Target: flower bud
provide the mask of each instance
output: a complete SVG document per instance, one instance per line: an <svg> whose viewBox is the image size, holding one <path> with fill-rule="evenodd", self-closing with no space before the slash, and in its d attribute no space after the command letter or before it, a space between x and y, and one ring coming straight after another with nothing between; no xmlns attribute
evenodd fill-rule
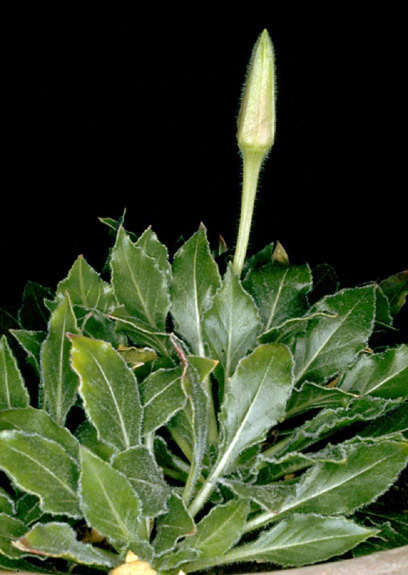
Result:
<svg viewBox="0 0 408 575"><path fill-rule="evenodd" d="M275 134L275 69L273 44L266 28L260 35L254 47L249 65L247 78L245 83L238 123L237 139L239 147L242 153L250 152L260 155L264 158L270 150L274 142Z"/></svg>

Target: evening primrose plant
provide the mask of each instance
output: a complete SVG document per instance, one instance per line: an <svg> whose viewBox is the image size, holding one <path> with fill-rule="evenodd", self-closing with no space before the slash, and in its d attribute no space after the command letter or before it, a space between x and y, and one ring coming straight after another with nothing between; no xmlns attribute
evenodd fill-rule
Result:
<svg viewBox="0 0 408 575"><path fill-rule="evenodd" d="M258 562L284 567L315 563L346 554L360 555L408 543L408 521L405 509L389 510L380 497L397 482L408 461L408 344L385 348L383 343L408 293L408 270L377 283L339 290L331 281L324 291L328 268L319 267L313 275L308 265L292 265L279 241L247 259L246 255L259 173L275 137L275 82L274 51L266 30L257 41L251 59L238 122L238 142L243 162L242 210L235 254L226 253L225 245L212 251L203 226L181 246L170 262L167 250L150 227L139 236L126 231L123 220L101 219L115 237L109 257L110 280L104 279L80 256L54 292L33 283L28 284L17 320L4 313L10 328L0 344L0 570L57 574L149 575L187 573L233 565L248 572Z"/></svg>

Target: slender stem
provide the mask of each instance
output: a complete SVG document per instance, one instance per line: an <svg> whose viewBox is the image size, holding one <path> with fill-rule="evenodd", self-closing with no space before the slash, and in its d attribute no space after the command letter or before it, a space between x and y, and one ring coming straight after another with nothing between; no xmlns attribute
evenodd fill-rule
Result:
<svg viewBox="0 0 408 575"><path fill-rule="evenodd" d="M243 533L247 533L253 531L262 527L272 522L277 520L281 515L281 513L264 512L254 518L248 522L244 528Z"/></svg>
<svg viewBox="0 0 408 575"><path fill-rule="evenodd" d="M244 264L249 241L249 237L254 209L254 205L260 171L264 157L264 153L254 152L243 152L243 175L242 194L241 211L238 235L233 264L233 268L237 275L240 276Z"/></svg>

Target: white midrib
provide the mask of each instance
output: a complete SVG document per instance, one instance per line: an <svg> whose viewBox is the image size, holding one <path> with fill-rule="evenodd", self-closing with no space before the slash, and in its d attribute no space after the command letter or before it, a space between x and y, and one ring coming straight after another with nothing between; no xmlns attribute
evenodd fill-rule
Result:
<svg viewBox="0 0 408 575"><path fill-rule="evenodd" d="M48 468L25 452L20 450L15 447L8 445L9 449L27 458L41 468L59 482L64 488L66 490L71 493L76 501L77 494L64 482L55 474Z"/></svg>
<svg viewBox="0 0 408 575"><path fill-rule="evenodd" d="M339 539L351 538L355 538L358 534L352 533L354 534L344 534L322 537L317 538L319 539L309 539L309 540L282 545L271 546L264 549L259 548L247 549L243 548L242 550L238 548L235 552L235 554L233 550L228 556L231 560L231 561L252 556L254 554L258 556L264 553L283 550L311 544L334 540Z"/></svg>
<svg viewBox="0 0 408 575"><path fill-rule="evenodd" d="M288 511L295 509L304 503L309 502L317 497L319 497L337 488L345 485L352 480L368 472L384 461L388 460L387 456L376 461L371 465L348 477L345 481L332 485L325 489L320 490L319 492L300 500L298 500L291 505L287 505L286 507L282 507L278 512L266 512L257 516L246 525L248 526L253 525L252 529L248 529L247 531L257 528L273 519L277 519L282 515Z"/></svg>
<svg viewBox="0 0 408 575"><path fill-rule="evenodd" d="M110 383L102 367L94 355L91 352L90 355L98 368L104 380L113 400L115 408L117 412L119 420L121 431L125 442L126 448L130 447L130 441L127 433L122 414L119 408L116 397L114 393Z"/></svg>
<svg viewBox="0 0 408 575"><path fill-rule="evenodd" d="M286 277L289 271L289 267L285 272L280 281L277 293L272 307L271 310L267 323L265 327L265 332L269 329L275 314L278 302L280 298L284 283L285 283Z"/></svg>
<svg viewBox="0 0 408 575"><path fill-rule="evenodd" d="M179 375L176 377L168 383L165 387L161 389L155 394L145 403L143 405L144 409L158 397L164 393L173 385L175 381L179 380L181 376Z"/></svg>
<svg viewBox="0 0 408 575"><path fill-rule="evenodd" d="M335 329L331 332L329 336L323 343L316 351L311 358L305 365L302 370L298 373L296 377L296 381L298 381L302 378L305 373L314 362L319 355L333 337L348 318L354 310L360 303L358 300L354 305L345 315L338 324Z"/></svg>
<svg viewBox="0 0 408 575"><path fill-rule="evenodd" d="M263 386L271 364L274 358L271 358L268 363L261 381L256 392L247 409L243 420L234 435L230 443L228 448L208 478L204 485L201 494L211 490L214 483L221 475L238 441L243 429L244 428L255 403Z"/></svg>
<svg viewBox="0 0 408 575"><path fill-rule="evenodd" d="M154 328L156 328L156 325L147 307L139 286L134 275L134 273L129 261L127 251L128 250L124 249L124 258L133 284L137 293L140 302L144 311L146 317L150 325ZM134 246L130 246L136 249L141 249Z"/></svg>
<svg viewBox="0 0 408 575"><path fill-rule="evenodd" d="M105 487L100 478L99 473L95 472L94 476L100 486L104 496L115 518L117 523L120 527L125 538L129 539L129 534L128 530L126 526L123 522L115 507L106 490Z"/></svg>
<svg viewBox="0 0 408 575"><path fill-rule="evenodd" d="M397 377L405 371L407 370L408 372L408 366L404 366L401 370L398 371L393 373L388 377L379 382L379 383L372 388L371 388L367 391L364 393L371 393L379 388L392 379Z"/></svg>

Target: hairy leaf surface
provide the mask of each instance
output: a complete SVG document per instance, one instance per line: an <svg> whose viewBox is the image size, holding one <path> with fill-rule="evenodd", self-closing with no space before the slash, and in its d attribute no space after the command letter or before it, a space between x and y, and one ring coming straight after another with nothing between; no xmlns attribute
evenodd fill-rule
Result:
<svg viewBox="0 0 408 575"><path fill-rule="evenodd" d="M134 374L120 355L111 345L103 341L90 339L82 336L72 337L72 365L80 380L80 393L84 401L85 407L91 421L97 430L99 439L119 449L126 449L131 446L140 444L142 411L136 379Z"/></svg>
<svg viewBox="0 0 408 575"><path fill-rule="evenodd" d="M29 396L15 358L7 341L6 336L2 336L0 340L0 409L23 407L27 406L29 402Z"/></svg>
<svg viewBox="0 0 408 575"><path fill-rule="evenodd" d="M0 468L4 470L21 489L40 497L41 501L41 506L44 511L56 514L63 514L73 517L80 516L77 494L77 488L78 470L75 461L69 456L61 445L35 434L29 434L15 430L0 432Z"/></svg>

